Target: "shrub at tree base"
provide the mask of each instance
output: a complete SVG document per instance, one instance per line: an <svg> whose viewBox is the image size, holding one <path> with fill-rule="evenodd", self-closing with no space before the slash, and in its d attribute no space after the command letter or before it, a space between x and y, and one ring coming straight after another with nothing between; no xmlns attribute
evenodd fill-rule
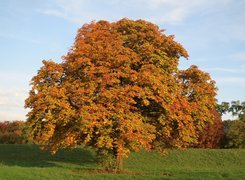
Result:
<svg viewBox="0 0 245 180"><path fill-rule="evenodd" d="M121 20L113 23L102 21L86 24L79 30L74 44L60 64L50 61L43 61L43 65L36 75L32 80L32 89L26 102L26 107L31 109L28 115L28 124L33 141L54 153L60 148L70 148L82 144L94 148L102 160L109 159L109 163L103 163L110 168L114 167L119 171L122 167L122 158L127 156L132 151L137 151L142 148L150 150L157 149L161 151L165 148L182 147L187 147L191 144L197 142L199 132L210 122L214 120L213 112L217 103L215 99L216 91L215 84L207 73L202 72L195 65L184 71L178 71L178 62L180 57L188 58L186 50L178 43L173 40L173 36L167 36L154 24L141 20L134 21L126 19Z"/></svg>

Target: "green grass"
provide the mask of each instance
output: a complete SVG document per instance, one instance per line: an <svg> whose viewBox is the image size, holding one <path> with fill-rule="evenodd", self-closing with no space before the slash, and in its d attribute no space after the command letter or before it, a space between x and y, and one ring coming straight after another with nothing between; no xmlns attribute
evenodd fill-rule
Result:
<svg viewBox="0 0 245 180"><path fill-rule="evenodd" d="M25 180L32 179L47 179L58 180L63 179L67 180L78 179L245 179L245 149L222 149L218 150L206 149L189 149L184 151L178 150L169 151L168 156L162 156L155 152L147 152L143 151L138 153L132 153L129 158L124 160L125 173L119 174L109 174L101 172L96 158L93 152L89 150L82 149L66 150L59 151L55 156L52 156L47 152L42 151L37 147L33 145L0 145L0 180L16 180L21 179Z"/></svg>

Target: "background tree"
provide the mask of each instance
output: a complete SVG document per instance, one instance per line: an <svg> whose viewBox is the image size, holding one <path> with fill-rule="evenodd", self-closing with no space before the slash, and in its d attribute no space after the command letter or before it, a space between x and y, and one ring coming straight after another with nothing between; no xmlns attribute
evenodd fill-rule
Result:
<svg viewBox="0 0 245 180"><path fill-rule="evenodd" d="M222 102L219 106L218 104L218 110L221 109L220 113L221 112L223 114L227 113L231 113L233 117L237 117L236 118L235 120L227 120L223 122L224 126L224 137L222 140L222 146L226 148L244 148L245 146L245 102L241 102L237 100L237 101L226 102Z"/></svg>
<svg viewBox="0 0 245 180"><path fill-rule="evenodd" d="M245 122L241 120L226 120L225 122L224 120L225 133L224 137L222 141L222 146L225 148L245 148Z"/></svg>
<svg viewBox="0 0 245 180"><path fill-rule="evenodd" d="M228 112L229 112L230 107L229 102L222 102L221 104L217 104L217 107L216 108L218 112L221 116L227 113Z"/></svg>
<svg viewBox="0 0 245 180"><path fill-rule="evenodd" d="M78 32L74 45L63 59L63 63L59 64L49 61L43 61L43 66L32 80L32 89L29 97L26 101L26 107L31 109L27 116L31 136L35 142L54 153L60 148L75 147L82 144L93 148L109 167L114 167L119 171L122 167L122 158L127 156L131 151L137 151L142 148L162 150L167 147L186 147L197 140L199 131L204 127L204 122L212 121L213 115L204 116L204 113L209 112L215 105L215 93L214 82L209 79L207 75L199 70L197 74L192 72L186 74L191 75L190 87L204 78L208 82L204 88L208 88L205 93L201 88L202 82L192 95L196 100L190 100L191 96L185 94L183 86L187 83L181 84L177 76L178 72L178 62L180 57L188 58L186 50L178 43L173 40L173 36L167 36L154 24L141 20L134 21L126 19L113 23L102 21L94 22L84 25ZM195 80L195 74L200 79ZM202 78L197 75L206 75Z"/></svg>
<svg viewBox="0 0 245 180"><path fill-rule="evenodd" d="M233 116L238 116L238 119L244 121L245 121L245 102L241 102L240 104L240 101L232 101L230 104L229 112L231 112Z"/></svg>
<svg viewBox="0 0 245 180"><path fill-rule="evenodd" d="M222 135L222 123L220 118L216 111L216 100L215 98L217 89L214 82L211 78L209 74L202 71L196 66L193 65L186 70L182 70L177 74L180 84L182 96L186 98L191 108L190 114L192 119L193 118L195 135L198 137L196 142L194 141L190 146L199 147L217 147L219 141Z"/></svg>
<svg viewBox="0 0 245 180"><path fill-rule="evenodd" d="M226 148L244 148L245 146L245 133L244 129L245 125L245 102L241 102L237 100L237 101L226 102L222 102L218 107L221 109L223 109L223 114L227 113L231 113L233 117L237 118L234 120L227 120L223 122L224 126L224 133L225 131L224 137L222 140L222 146Z"/></svg>
<svg viewBox="0 0 245 180"><path fill-rule="evenodd" d="M222 102L221 104L217 104L217 111L222 115L227 113L231 113L232 115L232 116L236 117L237 116L239 120L243 120L244 122L245 118L245 102L241 102L238 100L236 101L231 101L230 103L228 102Z"/></svg>

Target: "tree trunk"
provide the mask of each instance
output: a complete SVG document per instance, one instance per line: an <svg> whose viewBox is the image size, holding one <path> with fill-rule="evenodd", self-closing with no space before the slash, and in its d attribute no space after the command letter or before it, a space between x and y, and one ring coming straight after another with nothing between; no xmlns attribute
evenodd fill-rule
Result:
<svg viewBox="0 0 245 180"><path fill-rule="evenodd" d="M123 157L121 155L117 155L116 160L116 172L121 172L123 169Z"/></svg>

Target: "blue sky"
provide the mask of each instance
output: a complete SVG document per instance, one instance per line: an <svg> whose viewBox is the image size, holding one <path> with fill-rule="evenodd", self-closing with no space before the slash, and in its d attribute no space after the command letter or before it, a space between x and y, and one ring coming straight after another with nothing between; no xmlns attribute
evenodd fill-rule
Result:
<svg viewBox="0 0 245 180"><path fill-rule="evenodd" d="M210 73L212 77L216 82L219 89L217 98L219 102L224 101L238 100L245 101L245 0L137 0L68 0L0 0L0 114L0 120L25 120L25 115L28 111L24 109L24 101L27 97L30 89L29 83L31 78L36 74L41 65L42 59L52 59L57 62L61 62L61 56L66 54L69 49L72 45L77 31L83 24L94 20L98 20L102 19L110 21L115 21L125 17L132 19L142 19L150 21L156 24L162 29L166 29L165 34L175 34L175 40L181 43L187 50L190 56L189 60L180 60L180 68L184 69L193 64L197 65L201 69Z"/></svg>

